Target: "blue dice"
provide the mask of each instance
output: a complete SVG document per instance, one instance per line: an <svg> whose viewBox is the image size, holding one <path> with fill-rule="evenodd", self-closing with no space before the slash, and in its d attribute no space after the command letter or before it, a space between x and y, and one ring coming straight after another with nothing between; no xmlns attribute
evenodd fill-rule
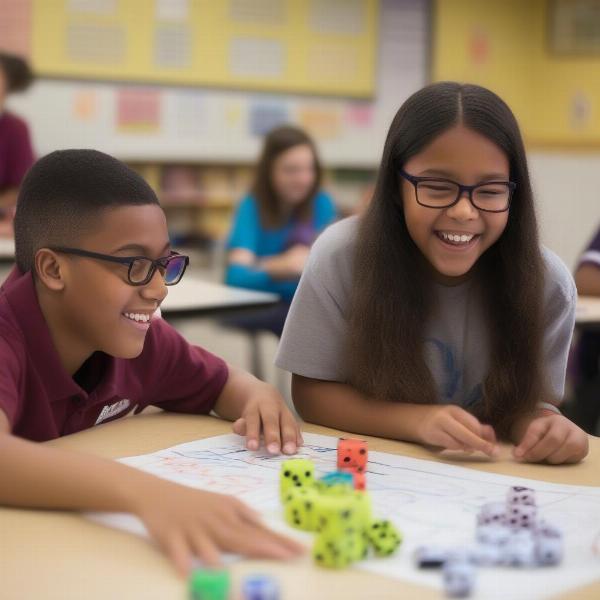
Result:
<svg viewBox="0 0 600 600"><path fill-rule="evenodd" d="M279 600L280 596L279 586L274 579L266 575L252 575L245 578L242 585L242 596L243 600Z"/></svg>

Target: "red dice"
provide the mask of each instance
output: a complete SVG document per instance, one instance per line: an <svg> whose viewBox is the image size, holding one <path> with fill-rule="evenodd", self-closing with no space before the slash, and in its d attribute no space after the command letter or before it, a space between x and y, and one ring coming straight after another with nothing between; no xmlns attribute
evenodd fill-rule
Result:
<svg viewBox="0 0 600 600"><path fill-rule="evenodd" d="M353 481L354 489L362 491L366 490L366 476L364 472L359 472L358 470L346 469L342 471L351 472L353 476Z"/></svg>
<svg viewBox="0 0 600 600"><path fill-rule="evenodd" d="M337 453L337 467L341 470L351 470L356 471L361 474L366 471L368 458L367 447L367 442L361 440L340 438L338 442Z"/></svg>

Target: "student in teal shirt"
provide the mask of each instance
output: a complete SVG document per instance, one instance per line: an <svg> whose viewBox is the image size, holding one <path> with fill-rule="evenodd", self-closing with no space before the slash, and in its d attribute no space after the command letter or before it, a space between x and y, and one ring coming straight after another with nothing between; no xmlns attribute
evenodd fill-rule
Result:
<svg viewBox="0 0 600 600"><path fill-rule="evenodd" d="M282 304L261 313L261 318L254 321L257 329L269 329L279 336L290 303L297 286L311 245L316 238L336 217L336 210L331 197L320 189L322 171L314 143L306 133L296 127L284 126L271 131L265 140L262 154L257 166L254 184L250 193L240 203L236 212L228 242L228 263L225 280L229 285L277 293L282 297ZM252 328L249 322L242 325Z"/></svg>

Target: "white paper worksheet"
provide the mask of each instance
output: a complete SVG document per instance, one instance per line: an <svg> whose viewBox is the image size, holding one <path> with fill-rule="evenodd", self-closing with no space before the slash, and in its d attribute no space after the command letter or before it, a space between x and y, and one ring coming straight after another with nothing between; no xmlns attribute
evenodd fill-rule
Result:
<svg viewBox="0 0 600 600"><path fill-rule="evenodd" d="M395 556L383 559L372 558L357 564L355 568L442 589L441 571L421 571L414 566L413 549L422 544L449 546L467 545L474 540L476 516L480 506L486 502L504 501L509 486L517 485L535 488L539 515L565 531L565 557L561 566L524 569L491 567L477 569L477 579L473 598L528 600L550 598L600 578L600 487L562 485L483 472L462 467L379 452L369 451L367 487L372 498L375 517L391 519L404 535L404 542ZM279 466L287 457L245 450L243 438L230 434L182 444L150 454L121 459L127 464L181 484L236 496L261 513L266 521L280 530L286 529L279 500ZM305 433L304 445L297 456L313 460L318 476L336 468L337 438ZM95 521L147 536L141 521L129 515L103 513L87 513Z"/></svg>

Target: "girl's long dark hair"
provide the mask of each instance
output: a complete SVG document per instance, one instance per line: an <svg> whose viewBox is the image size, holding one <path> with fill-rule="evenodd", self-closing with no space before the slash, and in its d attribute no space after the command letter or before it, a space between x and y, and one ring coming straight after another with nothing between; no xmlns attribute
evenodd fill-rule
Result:
<svg viewBox="0 0 600 600"><path fill-rule="evenodd" d="M361 221L354 261L354 282L350 313L348 355L350 383L365 393L377 398L414 403L435 403L437 398L436 388L424 354L424 330L432 309L431 277L424 258L411 238L404 219L398 169L444 131L460 123L484 136L501 148L509 159L511 180L517 184L505 229L500 238L478 261L477 273L484 311L490 331L489 371L483 383L483 401L473 410L480 419L492 425L505 437L517 416L531 412L543 393L542 364L544 267L540 249L533 198L524 147L517 122L508 106L494 93L482 87L451 82L442 82L427 86L410 97L397 112L387 136L373 199Z"/></svg>
<svg viewBox="0 0 600 600"><path fill-rule="evenodd" d="M299 203L294 212L296 217L300 220L308 220L312 212L312 203L316 194L320 187L322 178L322 169L314 142L303 130L292 126L282 126L273 130L266 136L261 155L256 168L254 182L251 190L258 203L261 221L264 227L276 227L282 225L285 217L280 200L277 195L272 182L272 175L273 165L278 156L293 147L300 145L307 145L312 151L314 159L315 181L303 200Z"/></svg>

